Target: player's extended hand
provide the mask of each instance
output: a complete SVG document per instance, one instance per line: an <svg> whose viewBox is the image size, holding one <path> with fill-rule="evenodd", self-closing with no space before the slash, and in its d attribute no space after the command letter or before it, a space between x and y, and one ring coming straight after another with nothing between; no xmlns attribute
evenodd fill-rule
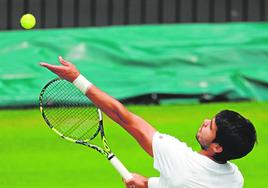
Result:
<svg viewBox="0 0 268 188"><path fill-rule="evenodd" d="M59 55L59 60L61 64L60 66L48 64L49 63L40 62L40 65L47 68L48 69L59 76L60 77L70 82L73 82L79 75L80 74L76 67L71 63L65 60L60 56Z"/></svg>
<svg viewBox="0 0 268 188"><path fill-rule="evenodd" d="M128 180L124 180L124 182L126 186L126 188L148 188L148 178L145 177L138 174L133 173L132 176L133 176L132 178Z"/></svg>

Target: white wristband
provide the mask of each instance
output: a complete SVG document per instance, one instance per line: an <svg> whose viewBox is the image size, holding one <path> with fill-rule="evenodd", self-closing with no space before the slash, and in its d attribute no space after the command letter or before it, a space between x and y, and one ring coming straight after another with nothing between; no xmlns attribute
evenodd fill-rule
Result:
<svg viewBox="0 0 268 188"><path fill-rule="evenodd" d="M84 76L80 74L73 82L74 85L84 94L86 94L87 91L93 84L87 80Z"/></svg>

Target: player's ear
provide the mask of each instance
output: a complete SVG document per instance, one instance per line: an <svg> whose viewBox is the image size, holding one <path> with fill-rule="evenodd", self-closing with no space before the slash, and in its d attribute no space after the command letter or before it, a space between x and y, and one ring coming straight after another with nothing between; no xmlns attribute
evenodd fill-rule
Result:
<svg viewBox="0 0 268 188"><path fill-rule="evenodd" d="M212 142L211 147L214 153L221 153L223 151L223 147L221 146L217 143L213 143Z"/></svg>

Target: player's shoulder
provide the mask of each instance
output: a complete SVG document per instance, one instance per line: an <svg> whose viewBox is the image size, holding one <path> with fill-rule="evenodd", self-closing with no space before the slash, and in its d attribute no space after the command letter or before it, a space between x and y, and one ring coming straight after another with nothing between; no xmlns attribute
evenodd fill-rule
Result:
<svg viewBox="0 0 268 188"><path fill-rule="evenodd" d="M229 161L227 163L234 172L242 174L241 173L239 167L235 164Z"/></svg>
<svg viewBox="0 0 268 188"><path fill-rule="evenodd" d="M238 183L239 181L239 184L243 185L244 181L244 178L239 168L236 164L229 162L228 163L232 169L233 173L234 176L233 176Z"/></svg>
<svg viewBox="0 0 268 188"><path fill-rule="evenodd" d="M175 137L168 134L160 133L161 132L156 132L153 137L153 145L162 147L161 146L161 145L167 148L169 148L171 147L175 149L176 148L180 148L180 149L192 151L192 147L191 149L186 143Z"/></svg>
<svg viewBox="0 0 268 188"><path fill-rule="evenodd" d="M156 131L153 137L154 140L161 142L175 143L179 144L183 143L181 144L185 144L185 143L181 141L177 138L168 134L157 132Z"/></svg>

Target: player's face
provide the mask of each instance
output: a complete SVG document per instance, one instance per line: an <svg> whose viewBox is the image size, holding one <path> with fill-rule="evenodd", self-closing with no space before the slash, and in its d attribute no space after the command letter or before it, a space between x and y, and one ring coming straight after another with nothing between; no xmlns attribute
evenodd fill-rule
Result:
<svg viewBox="0 0 268 188"><path fill-rule="evenodd" d="M199 129L196 135L196 138L200 145L202 149L206 149L209 148L209 147L212 142L216 137L217 126L216 126L215 122L215 118L211 119L213 120L206 119L204 120Z"/></svg>

